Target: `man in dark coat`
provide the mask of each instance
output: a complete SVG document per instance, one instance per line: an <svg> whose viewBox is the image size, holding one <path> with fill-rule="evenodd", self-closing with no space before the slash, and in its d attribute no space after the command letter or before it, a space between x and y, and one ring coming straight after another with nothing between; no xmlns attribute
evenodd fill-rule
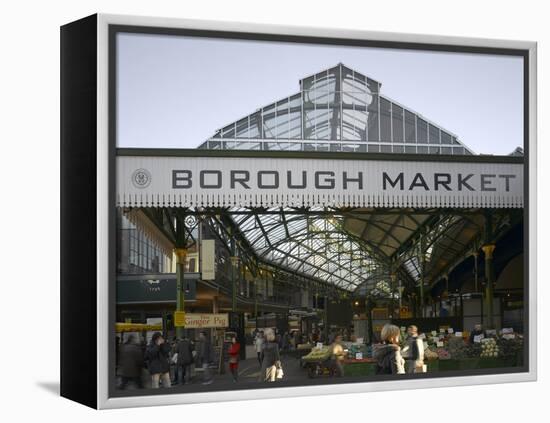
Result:
<svg viewBox="0 0 550 423"><path fill-rule="evenodd" d="M159 388L159 382L162 381L162 386L167 389L171 386L169 358L170 350L170 345L166 343L161 333L157 331L153 336L150 344L149 344L145 353L145 361L152 378L152 388Z"/></svg>
<svg viewBox="0 0 550 423"><path fill-rule="evenodd" d="M213 353L213 348L210 340L205 331L201 331L199 335L200 343L199 341L197 356L203 370L203 385L212 384L213 380L210 374L210 368L209 370L210 363L214 361Z"/></svg>
<svg viewBox="0 0 550 423"><path fill-rule="evenodd" d="M143 356L141 348L137 342L136 335L130 334L124 344L120 345L119 352L119 369L121 380L120 389L125 389L129 382L133 382L139 389L143 387L141 378L141 374L143 366Z"/></svg>
<svg viewBox="0 0 550 423"><path fill-rule="evenodd" d="M185 384L186 372L187 368L191 365L193 361L193 357L192 352L193 350L193 346L190 340L186 336L177 343L175 351L177 353L176 370L176 383Z"/></svg>

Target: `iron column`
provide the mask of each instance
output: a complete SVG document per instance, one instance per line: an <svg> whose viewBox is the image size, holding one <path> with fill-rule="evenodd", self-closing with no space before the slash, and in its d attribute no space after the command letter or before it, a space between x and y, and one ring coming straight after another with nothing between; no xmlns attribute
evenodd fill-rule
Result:
<svg viewBox="0 0 550 423"><path fill-rule="evenodd" d="M181 312L185 311L184 308L185 304L184 291L185 293L184 280L184 267L186 259L187 252L187 248L175 248L174 251L177 259L176 266L177 286L176 311ZM176 336L179 338L183 338L184 328L182 327L176 327Z"/></svg>
<svg viewBox="0 0 550 423"><path fill-rule="evenodd" d="M487 320L486 324L488 329L494 329L494 321L493 317L494 311L494 291L493 287L494 283L494 276L493 257L494 251L496 247L495 244L487 244L481 247L485 255L485 274L486 278L485 297L487 316Z"/></svg>

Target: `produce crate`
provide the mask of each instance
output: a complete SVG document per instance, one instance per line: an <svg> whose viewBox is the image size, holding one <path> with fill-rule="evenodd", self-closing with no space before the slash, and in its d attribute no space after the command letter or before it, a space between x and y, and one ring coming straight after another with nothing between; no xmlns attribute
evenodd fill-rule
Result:
<svg viewBox="0 0 550 423"><path fill-rule="evenodd" d="M441 371L448 371L459 370L460 366L460 361L458 360L450 359L447 359L443 360L436 360L439 361L439 366L438 370Z"/></svg>
<svg viewBox="0 0 550 423"><path fill-rule="evenodd" d="M517 360L514 356L510 358L479 358L479 368L487 369L490 368L513 367L517 366Z"/></svg>
<svg viewBox="0 0 550 423"><path fill-rule="evenodd" d="M464 358L459 361L460 366L460 370L468 370L480 368L479 358Z"/></svg>
<svg viewBox="0 0 550 423"><path fill-rule="evenodd" d="M376 374L376 363L362 362L355 363L346 363L344 366L344 376L368 376Z"/></svg>
<svg viewBox="0 0 550 423"><path fill-rule="evenodd" d="M439 361L441 360L427 360L424 362L427 366L427 371L428 373L432 372L436 372L439 371Z"/></svg>

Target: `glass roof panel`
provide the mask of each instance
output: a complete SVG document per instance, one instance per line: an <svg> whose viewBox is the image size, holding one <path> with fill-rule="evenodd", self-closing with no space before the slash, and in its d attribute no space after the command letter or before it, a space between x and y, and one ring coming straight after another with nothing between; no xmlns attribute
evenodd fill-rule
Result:
<svg viewBox="0 0 550 423"><path fill-rule="evenodd" d="M244 149L291 150L317 149L321 148L318 141L323 140L339 143L342 150L352 141L367 142L367 126L369 142L440 144L439 134L441 133L441 143L463 147L453 150L453 154L473 154L455 135L400 104L384 96L379 95L380 83L341 64L305 78L300 81L301 91L265 106L216 132L198 148ZM231 142L219 143L220 139L230 140L241 139L254 139L264 146ZM446 149L421 147L419 151L431 154L450 154ZM410 148L405 149L401 147L394 150L398 152L413 152ZM272 139L287 140L283 143L268 142Z"/></svg>
<svg viewBox="0 0 550 423"><path fill-rule="evenodd" d="M310 276L335 284L349 290L353 290L366 279L377 265L368 254L367 250L359 242L348 237L342 229L343 221L343 216L310 216L285 213L285 209L276 214L258 214L251 218L246 215L233 215L234 220L247 240L258 255L265 260L283 265L290 270L303 272Z"/></svg>

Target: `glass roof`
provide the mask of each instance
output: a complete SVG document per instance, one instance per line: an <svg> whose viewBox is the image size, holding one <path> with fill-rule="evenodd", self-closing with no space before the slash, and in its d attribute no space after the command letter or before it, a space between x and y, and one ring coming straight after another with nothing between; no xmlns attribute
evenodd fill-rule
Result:
<svg viewBox="0 0 550 423"><path fill-rule="evenodd" d="M471 150L461 143L456 135L423 117L418 113L380 94L381 83L343 65L343 63L300 80L300 92L294 94L260 108L253 113L223 127L198 148L221 149L320 151L351 151L422 154L446 154L457 155L472 154Z"/></svg>
<svg viewBox="0 0 550 423"><path fill-rule="evenodd" d="M390 268L398 271L401 282L416 283L420 276L417 250L419 234L427 233L425 274L435 277L456 257L469 248L473 239L479 235L479 223L456 216L447 216L427 210L397 209L357 209L345 212L335 210L333 214L315 213L324 209L310 209L302 215L294 209L276 209L262 210L233 208L227 211L241 234L260 260L362 295L395 296L390 283ZM260 108L253 113L223 127L198 148L207 149L326 151L348 151L417 154L447 154L458 155L473 154L454 134L425 118L421 115L381 94L381 83L341 64L301 79L299 92Z"/></svg>
<svg viewBox="0 0 550 423"><path fill-rule="evenodd" d="M233 219L256 253L261 259L334 285L347 290L353 290L371 275L378 266L366 246L359 240L352 237L342 229L343 217L339 215L323 216L310 216L298 214L286 214L284 210L277 214L259 214L233 215Z"/></svg>

